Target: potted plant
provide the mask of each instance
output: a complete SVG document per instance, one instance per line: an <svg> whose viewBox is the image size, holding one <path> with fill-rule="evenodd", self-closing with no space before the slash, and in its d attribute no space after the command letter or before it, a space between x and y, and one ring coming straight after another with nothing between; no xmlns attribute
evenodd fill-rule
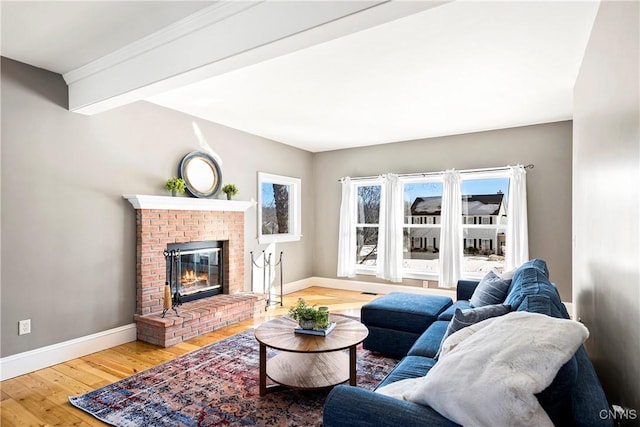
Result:
<svg viewBox="0 0 640 427"><path fill-rule="evenodd" d="M301 298L299 298L295 306L290 309L288 313L290 317L297 321L302 329L326 329L329 325L329 311L324 307L316 308L316 305L310 306Z"/></svg>
<svg viewBox="0 0 640 427"><path fill-rule="evenodd" d="M176 196L177 192L181 194L185 192L186 188L186 183L182 178L172 177L166 181L165 185L165 189L171 192L172 196Z"/></svg>
<svg viewBox="0 0 640 427"><path fill-rule="evenodd" d="M233 196L238 193L238 189L236 185L234 184L226 184L222 189L222 190L226 195L228 200L231 200L232 196Z"/></svg>

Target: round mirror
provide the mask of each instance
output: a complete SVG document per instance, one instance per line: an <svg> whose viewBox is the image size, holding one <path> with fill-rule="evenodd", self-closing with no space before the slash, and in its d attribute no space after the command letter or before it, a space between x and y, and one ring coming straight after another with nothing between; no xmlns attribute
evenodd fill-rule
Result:
<svg viewBox="0 0 640 427"><path fill-rule="evenodd" d="M188 154L182 159L179 172L181 177L185 181L188 192L195 197L203 198L212 196L219 190L221 183L221 174L219 166L216 162L209 154L201 152L193 152Z"/></svg>

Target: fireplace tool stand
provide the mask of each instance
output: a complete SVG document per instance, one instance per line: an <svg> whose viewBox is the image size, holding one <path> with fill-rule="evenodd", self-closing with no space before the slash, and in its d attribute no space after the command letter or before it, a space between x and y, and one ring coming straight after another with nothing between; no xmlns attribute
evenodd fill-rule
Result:
<svg viewBox="0 0 640 427"><path fill-rule="evenodd" d="M251 273L251 282L253 285L254 270L253 266L254 266L262 270L262 278L263 290L265 290L265 286L268 286L266 306L265 307L265 311L271 306L278 305L283 306L283 263L282 265L283 257L283 251L280 252L278 261L271 262L272 253L266 254L264 250L262 252L262 265L259 265L254 258L254 252L250 251L252 264ZM279 267L279 293L278 295L270 284L272 268Z"/></svg>
<svg viewBox="0 0 640 427"><path fill-rule="evenodd" d="M165 298L163 311L161 317L164 318L169 309L174 310L177 317L180 317L177 309L182 303L178 287L179 283L176 276L174 279L174 265L176 266L175 275L179 274L177 271L178 259L180 255L180 249L175 250L165 250L163 254L165 258L169 263L169 280L165 282ZM171 294L171 289L176 289L172 296Z"/></svg>

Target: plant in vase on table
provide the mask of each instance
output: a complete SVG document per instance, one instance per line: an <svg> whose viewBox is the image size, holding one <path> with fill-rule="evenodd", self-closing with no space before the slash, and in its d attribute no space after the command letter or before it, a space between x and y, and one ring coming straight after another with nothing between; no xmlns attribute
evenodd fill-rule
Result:
<svg viewBox="0 0 640 427"><path fill-rule="evenodd" d="M295 306L289 309L288 315L299 323L301 328L306 329L326 329L329 325L329 312L327 307L316 307L316 305L310 306L301 298L299 298Z"/></svg>

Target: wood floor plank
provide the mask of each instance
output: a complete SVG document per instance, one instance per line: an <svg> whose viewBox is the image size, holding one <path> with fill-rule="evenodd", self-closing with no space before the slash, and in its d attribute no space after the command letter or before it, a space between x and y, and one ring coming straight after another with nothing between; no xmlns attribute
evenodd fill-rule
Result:
<svg viewBox="0 0 640 427"><path fill-rule="evenodd" d="M92 388L96 388L103 385L117 381L119 378L100 369L96 368L93 364L81 359L76 359L54 366L53 368L65 375Z"/></svg>
<svg viewBox="0 0 640 427"><path fill-rule="evenodd" d="M54 389L48 398L54 402L60 404L66 403L69 396L78 395L91 391L93 388L61 373L61 372L56 369L44 369L33 374L33 377L39 377L42 382L47 382L51 384L56 384L57 390Z"/></svg>
<svg viewBox="0 0 640 427"><path fill-rule="evenodd" d="M24 375L18 378L18 383L21 387L17 387L13 390L17 395L18 399L16 401L36 418L41 421L39 425L64 426L77 425L81 425L83 421L80 418L64 409L62 404L56 403L48 399L48 395L53 394L52 390L55 386L48 384L44 385L33 375Z"/></svg>
<svg viewBox="0 0 640 427"><path fill-rule="evenodd" d="M287 313L300 297L312 304L329 307L331 312L359 316L361 305L377 297L357 292L323 288L314 286L285 296L283 300L283 306L270 307L254 318L223 328L168 348L162 348L138 341L124 344L25 375L4 381L0 383L0 425L4 427L19 426L102 426L106 425L83 411L76 408L68 402L68 396L81 394L114 382L172 359L216 342L240 332L251 330L263 322Z"/></svg>
<svg viewBox="0 0 640 427"><path fill-rule="evenodd" d="M40 426L44 424L44 422L38 418L20 403L13 399L2 400L0 404L0 424L4 427L11 427Z"/></svg>

